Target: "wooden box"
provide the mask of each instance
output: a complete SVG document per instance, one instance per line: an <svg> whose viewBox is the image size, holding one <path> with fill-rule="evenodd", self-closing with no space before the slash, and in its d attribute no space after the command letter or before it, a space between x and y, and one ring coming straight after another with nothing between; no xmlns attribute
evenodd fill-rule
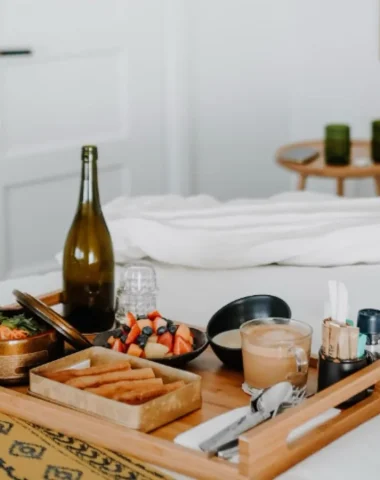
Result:
<svg viewBox="0 0 380 480"><path fill-rule="evenodd" d="M75 353L31 370L29 391L33 395L85 413L89 413L136 430L148 432L164 425L201 407L201 377L195 374L170 367L100 347L92 347L83 351ZM156 377L161 377L165 383L181 380L185 381L185 386L139 405L131 405L103 397L47 378L41 375L47 372L52 372L72 368L86 368L90 366L101 365L128 360L134 369L149 367L153 369Z"/></svg>

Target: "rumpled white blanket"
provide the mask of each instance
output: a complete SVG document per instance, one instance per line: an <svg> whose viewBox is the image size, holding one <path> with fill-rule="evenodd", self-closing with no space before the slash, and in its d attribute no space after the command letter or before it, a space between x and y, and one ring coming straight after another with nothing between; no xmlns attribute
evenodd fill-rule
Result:
<svg viewBox="0 0 380 480"><path fill-rule="evenodd" d="M173 195L146 197L120 197L105 205L103 209L113 242L116 262L122 264L134 259L149 258L170 264L199 268L212 269L238 268L274 264L305 266L333 266L380 262L380 197L351 199L305 192L292 192L278 195L264 200L241 199L223 203L204 195L185 198Z"/></svg>

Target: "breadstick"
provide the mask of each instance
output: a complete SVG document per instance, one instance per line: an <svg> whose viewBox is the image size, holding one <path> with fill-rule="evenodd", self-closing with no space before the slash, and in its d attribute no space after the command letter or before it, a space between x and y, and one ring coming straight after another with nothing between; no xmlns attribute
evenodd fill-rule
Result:
<svg viewBox="0 0 380 480"><path fill-rule="evenodd" d="M130 362L126 361L121 362L113 363L108 364L95 366L82 369L68 369L55 372L47 372L43 375L47 378L63 383L65 383L72 378L86 376L102 374L110 372L118 371L123 370L129 370L131 367Z"/></svg>
<svg viewBox="0 0 380 480"><path fill-rule="evenodd" d="M106 384L99 387L93 388L86 388L85 391L93 393L104 397L111 398L116 395L124 393L124 392L142 388L160 385L163 385L163 382L161 378L152 378L150 379L138 380L122 381L114 383Z"/></svg>
<svg viewBox="0 0 380 480"><path fill-rule="evenodd" d="M155 398L164 394L165 390L163 385L161 386L151 386L151 387L138 390L134 390L129 392L125 392L121 394L113 396L113 399L119 401L130 404L134 404L144 402L151 399Z"/></svg>
<svg viewBox="0 0 380 480"><path fill-rule="evenodd" d="M138 404L146 401L151 400L165 394L175 390L185 385L184 381L180 380L166 385L147 388L143 390L137 390L129 392L124 393L119 395L116 395L113 399L130 404Z"/></svg>
<svg viewBox="0 0 380 480"><path fill-rule="evenodd" d="M80 377L76 377L69 380L65 384L81 389L100 386L100 385L112 383L124 380L139 380L151 378L155 377L154 371L150 368L141 368L141 369L121 371L110 372L104 374Z"/></svg>

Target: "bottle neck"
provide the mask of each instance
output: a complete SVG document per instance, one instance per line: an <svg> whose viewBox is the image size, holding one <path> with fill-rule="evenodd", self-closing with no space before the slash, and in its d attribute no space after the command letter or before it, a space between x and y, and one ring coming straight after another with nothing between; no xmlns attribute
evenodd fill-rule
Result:
<svg viewBox="0 0 380 480"><path fill-rule="evenodd" d="M101 212L101 207L98 184L97 165L97 159L93 155L89 154L89 155L82 157L81 187L80 188L79 204L78 205L79 209L83 206L91 206L92 209L98 212Z"/></svg>

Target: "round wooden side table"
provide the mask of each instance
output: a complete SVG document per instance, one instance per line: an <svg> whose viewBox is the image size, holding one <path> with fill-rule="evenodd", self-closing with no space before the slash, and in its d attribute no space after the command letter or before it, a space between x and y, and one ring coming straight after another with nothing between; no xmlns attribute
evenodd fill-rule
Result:
<svg viewBox="0 0 380 480"><path fill-rule="evenodd" d="M299 174L298 190L305 190L307 179L310 176L336 178L336 193L340 196L344 196L344 180L348 178L362 178L373 177L375 182L376 192L380 196L380 164L375 164L371 163L366 166L356 166L352 163L347 166L331 166L325 165L324 158L324 141L307 141L297 143L289 144L280 148L276 154L276 160L278 164L286 168ZM319 157L310 163L304 165L293 162L284 158L285 153L296 147L311 147L317 149L320 153ZM351 163L354 159L363 158L370 158L370 142L365 140L355 140L351 142Z"/></svg>

